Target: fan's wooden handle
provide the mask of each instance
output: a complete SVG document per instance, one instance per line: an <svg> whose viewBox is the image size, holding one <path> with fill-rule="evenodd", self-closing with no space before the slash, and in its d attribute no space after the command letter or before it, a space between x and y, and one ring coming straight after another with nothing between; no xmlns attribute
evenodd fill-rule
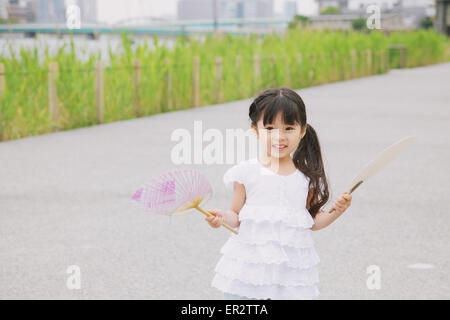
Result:
<svg viewBox="0 0 450 320"><path fill-rule="evenodd" d="M206 211L200 207L199 206L195 206L195 208L207 216L213 216L212 214ZM223 223L222 225L229 230L237 235L238 233L238 232L228 225L229 224Z"/></svg>
<svg viewBox="0 0 450 320"><path fill-rule="evenodd" d="M363 181L359 181L358 183L353 186L349 192L350 195L358 186L362 184ZM330 215L334 210L335 212L335 210L334 206L329 212Z"/></svg>

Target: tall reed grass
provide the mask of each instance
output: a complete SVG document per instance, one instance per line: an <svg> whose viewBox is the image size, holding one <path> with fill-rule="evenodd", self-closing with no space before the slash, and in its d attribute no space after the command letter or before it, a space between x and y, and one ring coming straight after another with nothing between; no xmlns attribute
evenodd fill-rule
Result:
<svg viewBox="0 0 450 320"><path fill-rule="evenodd" d="M404 45L407 49L407 68L449 61L450 42L445 36L437 34L434 30L404 31L393 32L388 35L381 32L360 33L351 31L301 30L289 30L282 36L270 33L262 38L256 35L240 36L223 35L215 36L208 35L203 39L178 37L172 50L161 44L157 36L153 36L154 49L147 42L134 46L132 36L123 34L121 50L109 50L109 63L104 70L104 123L136 117L135 108L137 93L142 116L191 108L193 92L192 88L193 60L196 55L200 58L200 106L241 99L249 98L266 87L286 86L296 89L324 83L386 72L389 67L383 67L380 56L391 44ZM10 57L0 57L0 61L5 67L5 90L0 95L0 140L8 140L48 133L54 124L49 112L48 83L48 68L50 62L58 62L59 72L56 82L60 112L60 117L57 121L60 128L64 130L97 124L95 92L95 68L97 60L105 60L100 53L92 53L87 60L78 57L72 40L67 48L62 46L52 57L46 49L44 62L39 61L37 49L32 50L20 49L19 55L10 47ZM141 65L141 81L137 89L134 80L134 63L137 59ZM216 80L216 57L223 57L221 82ZM397 52L393 51L389 55L390 67L399 67L399 57ZM254 78L254 55L260 56L260 77ZM370 49L372 68L367 70L367 49ZM354 63L356 74L352 73L351 50L356 52ZM171 93L168 92L168 71L172 78ZM217 93L219 89L222 98L219 102ZM172 109L168 107L169 98L172 102Z"/></svg>

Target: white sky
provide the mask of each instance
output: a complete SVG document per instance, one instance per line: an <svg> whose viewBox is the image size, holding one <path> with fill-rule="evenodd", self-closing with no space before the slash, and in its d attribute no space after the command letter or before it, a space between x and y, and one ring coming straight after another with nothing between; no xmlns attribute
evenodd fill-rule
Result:
<svg viewBox="0 0 450 320"><path fill-rule="evenodd" d="M170 14L171 15L176 15L176 6L177 0L98 0L98 20L111 23L128 17L157 16ZM311 15L315 13L316 7L315 0L297 0L299 14ZM285 0L275 0L274 3L275 11L281 13L283 10Z"/></svg>

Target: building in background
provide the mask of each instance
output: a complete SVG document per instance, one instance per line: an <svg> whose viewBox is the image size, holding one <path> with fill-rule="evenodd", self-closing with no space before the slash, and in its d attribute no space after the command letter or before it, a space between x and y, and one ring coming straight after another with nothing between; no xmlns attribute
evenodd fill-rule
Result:
<svg viewBox="0 0 450 320"><path fill-rule="evenodd" d="M434 27L437 31L442 33L448 36L450 36L450 0L437 0L436 5L436 18L434 23Z"/></svg>
<svg viewBox="0 0 450 320"><path fill-rule="evenodd" d="M213 19L213 5L212 1L208 0L180 0L177 4L177 20L194 20Z"/></svg>
<svg viewBox="0 0 450 320"><path fill-rule="evenodd" d="M76 0L77 3L80 8L81 14L81 22L84 23L96 23L97 21L97 13L98 9L97 0Z"/></svg>
<svg viewBox="0 0 450 320"><path fill-rule="evenodd" d="M358 18L368 17L372 12L368 13L367 9L369 5L375 5L380 8L382 28L392 30L418 28L424 19L435 15L435 0L317 0L319 4L319 11L328 6L338 7L340 10L340 14L328 15L321 17L315 17L313 25L318 26L331 26L331 28L340 28L347 29L351 24L351 20Z"/></svg>
<svg viewBox="0 0 450 320"><path fill-rule="evenodd" d="M386 11L402 5L402 1L400 0L348 0L348 4L347 9L351 11L361 11L366 9L368 5L376 5L381 8L380 9L381 13Z"/></svg>
<svg viewBox="0 0 450 320"><path fill-rule="evenodd" d="M366 12L367 7L370 5L375 5L379 7L381 12L386 12L406 10L410 8L426 8L431 14L435 5L435 0L317 0L319 7L319 12L323 9L330 6L339 8L341 13L344 14L359 12Z"/></svg>
<svg viewBox="0 0 450 320"><path fill-rule="evenodd" d="M12 21L21 23L32 22L34 21L34 10L33 8L34 4L34 0L0 0L0 18L7 20L8 19Z"/></svg>
<svg viewBox="0 0 450 320"><path fill-rule="evenodd" d="M217 0L217 16L220 19L245 18L274 18L274 0ZM179 0L177 6L177 20L209 20L214 18L214 0Z"/></svg>
<svg viewBox="0 0 450 320"><path fill-rule="evenodd" d="M5 21L8 17L8 15L7 6L9 1L7 0L0 0L0 19L5 19Z"/></svg>
<svg viewBox="0 0 450 320"><path fill-rule="evenodd" d="M66 9L68 4L73 3L80 7L81 18L81 22L88 23L93 23L97 22L97 0L75 0L71 1L61 0L33 0L35 3L35 17L36 22L41 23L64 23L66 20Z"/></svg>
<svg viewBox="0 0 450 320"><path fill-rule="evenodd" d="M284 6L284 17L287 19L291 20L297 13L298 8L297 7L297 1L285 1Z"/></svg>
<svg viewBox="0 0 450 320"><path fill-rule="evenodd" d="M66 20L66 9L65 0L36 0L36 23L64 23Z"/></svg>
<svg viewBox="0 0 450 320"><path fill-rule="evenodd" d="M379 6L382 12L398 9L405 8L415 8L419 7L424 8L434 7L435 3L435 0L348 0L348 7L347 5L348 10L354 11L361 10L365 9L368 5L375 5Z"/></svg>

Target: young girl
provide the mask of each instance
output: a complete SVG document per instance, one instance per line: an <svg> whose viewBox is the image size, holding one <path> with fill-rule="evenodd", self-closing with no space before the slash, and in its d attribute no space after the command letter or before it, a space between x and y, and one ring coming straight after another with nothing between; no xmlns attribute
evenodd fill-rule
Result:
<svg viewBox="0 0 450 320"><path fill-rule="evenodd" d="M334 203L335 212L320 210L329 200L328 184L324 169L319 141L315 131L307 122L305 106L300 96L288 87L264 90L250 105L249 114L251 126L264 150L261 156L241 162L227 170L223 177L226 187L234 191L230 210L224 211L217 209L208 211L214 216L204 218L212 227L217 228L225 222L239 231L238 235L232 234L221 250L222 255L216 267L212 286L224 292L224 299L316 299L320 293L316 286L319 281L317 266L320 260L315 250L311 231L319 230L329 225L341 215L351 204L351 195L345 191Z"/></svg>

